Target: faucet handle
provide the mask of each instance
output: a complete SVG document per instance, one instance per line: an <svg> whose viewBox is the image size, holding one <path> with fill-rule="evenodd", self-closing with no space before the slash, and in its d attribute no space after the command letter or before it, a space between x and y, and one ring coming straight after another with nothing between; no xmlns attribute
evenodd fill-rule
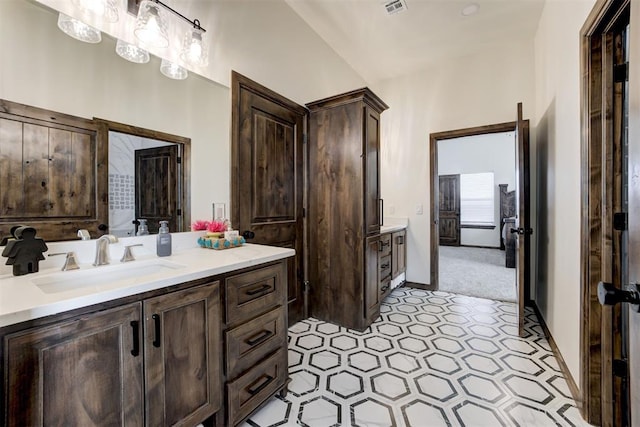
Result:
<svg viewBox="0 0 640 427"><path fill-rule="evenodd" d="M134 244L132 245L126 245L125 248L124 253L120 261L121 262L125 262L134 261L136 257L134 257L131 249L132 247L136 247L143 246L143 244Z"/></svg>
<svg viewBox="0 0 640 427"><path fill-rule="evenodd" d="M79 229L77 233L77 236L81 238L81 240L90 240L91 237L88 230L84 229Z"/></svg>
<svg viewBox="0 0 640 427"><path fill-rule="evenodd" d="M80 268L76 260L76 257L75 252L71 251L72 252L64 252L48 254L48 256L51 256L66 255L66 256L65 262L61 270L63 271L74 270L78 269Z"/></svg>

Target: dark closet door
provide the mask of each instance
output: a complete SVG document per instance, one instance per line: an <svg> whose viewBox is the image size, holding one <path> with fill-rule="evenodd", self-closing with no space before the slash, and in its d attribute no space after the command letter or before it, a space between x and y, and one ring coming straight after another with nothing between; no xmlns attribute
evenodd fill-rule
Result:
<svg viewBox="0 0 640 427"><path fill-rule="evenodd" d="M307 114L306 108L296 104L272 91L234 72L232 78L232 191L231 215L232 223L249 242L296 249L296 256L288 259L288 321L292 324L302 319L304 308L302 290L304 274L303 207L304 184L303 177L303 137Z"/></svg>
<svg viewBox="0 0 640 427"><path fill-rule="evenodd" d="M460 246L460 175L439 175L439 244L449 246Z"/></svg>
<svg viewBox="0 0 640 427"><path fill-rule="evenodd" d="M177 226L183 222L178 220L178 189L177 180L178 144L161 147L135 150L135 213L136 219L146 219L150 233L157 233L159 228L159 221L169 221L169 232L184 231Z"/></svg>

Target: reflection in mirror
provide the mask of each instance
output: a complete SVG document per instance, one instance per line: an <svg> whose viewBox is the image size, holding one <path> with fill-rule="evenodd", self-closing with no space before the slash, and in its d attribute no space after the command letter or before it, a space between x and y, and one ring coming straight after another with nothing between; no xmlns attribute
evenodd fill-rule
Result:
<svg viewBox="0 0 640 427"><path fill-rule="evenodd" d="M171 188L176 185L167 186L168 182L175 181L175 174L170 173L173 168L166 164L171 158L171 148L178 149L178 144L117 132L109 131L109 223L110 233L119 237L134 236L138 230L137 219L144 219L148 222L149 232L157 232L159 220L171 220L175 215L171 212L163 211L175 196ZM174 220L170 227L170 231L180 231ZM159 147L168 147L168 150Z"/></svg>

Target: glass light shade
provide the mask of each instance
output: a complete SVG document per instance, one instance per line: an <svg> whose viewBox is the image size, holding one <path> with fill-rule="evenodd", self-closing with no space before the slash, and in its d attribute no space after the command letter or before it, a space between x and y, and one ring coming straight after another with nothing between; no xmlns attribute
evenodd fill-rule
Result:
<svg viewBox="0 0 640 427"><path fill-rule="evenodd" d="M104 21L113 23L118 21L118 9L116 0L73 0L73 4L77 6L82 12L89 13L102 18Z"/></svg>
<svg viewBox="0 0 640 427"><path fill-rule="evenodd" d="M186 32L183 41L180 57L182 60L189 64L197 66L206 66L208 63L208 52L206 43L203 37L203 30L198 28L192 28Z"/></svg>
<svg viewBox="0 0 640 427"><path fill-rule="evenodd" d="M134 32L136 36L145 47L158 48L165 48L169 46L167 11L163 7L151 0L143 0L140 4Z"/></svg>
<svg viewBox="0 0 640 427"><path fill-rule="evenodd" d="M187 78L188 74L187 70L179 65L169 61L165 59L162 59L160 70L162 74L169 78L179 80L183 80Z"/></svg>
<svg viewBox="0 0 640 427"><path fill-rule="evenodd" d="M89 43L99 43L101 40L101 32L94 28L82 22L60 12L58 19L57 25L64 33L78 40Z"/></svg>
<svg viewBox="0 0 640 427"><path fill-rule="evenodd" d="M116 53L121 57L129 61L134 63L143 64L149 62L150 58L149 53L145 50L137 46L118 39L116 46Z"/></svg>

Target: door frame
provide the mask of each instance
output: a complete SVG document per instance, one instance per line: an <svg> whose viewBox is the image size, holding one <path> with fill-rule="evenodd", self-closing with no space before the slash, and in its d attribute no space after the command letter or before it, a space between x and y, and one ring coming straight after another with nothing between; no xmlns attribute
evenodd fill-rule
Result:
<svg viewBox="0 0 640 427"><path fill-rule="evenodd" d="M438 141L463 137L498 133L511 132L515 130L517 125L516 121L502 123L440 132L430 134L430 154L431 188L430 200L431 212L431 237L430 258L431 272L429 289L437 290L439 283L439 187L438 164ZM525 298L528 300L530 296L529 285L530 279L528 273L525 277ZM529 121L524 119L524 122L528 127Z"/></svg>
<svg viewBox="0 0 640 427"><path fill-rule="evenodd" d="M580 327L580 358L581 362L580 397L577 402L584 420L595 425L619 425L621 408L615 404L620 392L613 375L613 361L616 351L612 334L621 328L621 308L602 308L597 297L597 286L600 281L610 282L613 276L612 255L613 246L611 197L606 190L613 184L611 157L613 139L613 107L611 91L612 76L602 65L613 63L610 47L598 47L598 56L592 54L592 43L606 43L604 36L630 4L630 0L598 0L580 31L581 47L580 65L582 78L581 87L581 252L580 310L582 315Z"/></svg>

